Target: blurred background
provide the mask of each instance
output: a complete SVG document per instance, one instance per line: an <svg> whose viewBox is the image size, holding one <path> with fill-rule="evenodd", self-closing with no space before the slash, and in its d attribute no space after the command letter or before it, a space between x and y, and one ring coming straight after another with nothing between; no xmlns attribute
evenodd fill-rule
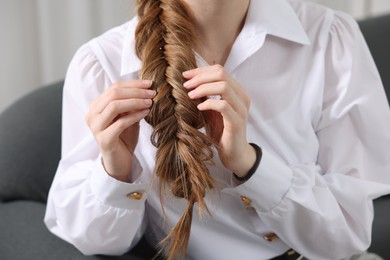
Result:
<svg viewBox="0 0 390 260"><path fill-rule="evenodd" d="M85 42L110 28L121 24L130 19L133 15L134 0L0 0L0 112L6 107L20 97L33 90L47 84L63 79L70 60L77 49ZM358 20L390 13L390 0L309 0L349 13Z"/></svg>

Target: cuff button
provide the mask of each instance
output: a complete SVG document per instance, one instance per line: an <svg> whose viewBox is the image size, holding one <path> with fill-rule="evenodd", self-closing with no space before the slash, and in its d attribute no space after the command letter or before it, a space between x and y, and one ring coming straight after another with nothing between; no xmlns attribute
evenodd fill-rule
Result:
<svg viewBox="0 0 390 260"><path fill-rule="evenodd" d="M246 209L250 210L254 210L253 205L252 207L251 201L250 199L244 196L240 196L242 204L244 205Z"/></svg>
<svg viewBox="0 0 390 260"><path fill-rule="evenodd" d="M251 200L248 198L244 196L240 196L241 200L244 205L248 207L251 206Z"/></svg>
<svg viewBox="0 0 390 260"><path fill-rule="evenodd" d="M272 233L268 233L263 236L264 239L269 242L273 242L279 239L279 238L275 233L271 232Z"/></svg>
<svg viewBox="0 0 390 260"><path fill-rule="evenodd" d="M141 200L143 196L144 195L140 192L130 192L132 193L128 193L127 196L129 198L135 200Z"/></svg>

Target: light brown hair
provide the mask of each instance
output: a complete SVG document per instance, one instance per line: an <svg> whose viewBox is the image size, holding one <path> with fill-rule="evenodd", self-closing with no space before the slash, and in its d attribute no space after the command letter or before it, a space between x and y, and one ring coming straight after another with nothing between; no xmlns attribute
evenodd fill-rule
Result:
<svg viewBox="0 0 390 260"><path fill-rule="evenodd" d="M208 211L207 206L204 201L205 194L214 187L214 180L209 173L206 165L213 157L211 146L213 142L207 134L202 133L199 129L203 127L210 129L204 116L197 108L197 103L190 99L183 85L185 80L181 73L196 67L194 48L196 41L194 26L191 20L191 14L188 8L182 0L137 0L137 13L140 19L136 29L136 53L143 63L139 78L153 81L153 87L157 92L151 111L145 120L153 126L152 143L157 147L155 173L158 179L161 200L163 200L164 192L168 189L176 196L188 200L188 205L178 222L162 242L168 259L184 257L187 250L190 234L194 204L198 203L200 215L204 210Z"/></svg>

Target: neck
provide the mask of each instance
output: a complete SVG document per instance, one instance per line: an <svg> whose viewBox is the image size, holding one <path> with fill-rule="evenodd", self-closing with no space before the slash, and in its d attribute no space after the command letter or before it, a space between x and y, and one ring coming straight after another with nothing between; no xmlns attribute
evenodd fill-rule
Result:
<svg viewBox="0 0 390 260"><path fill-rule="evenodd" d="M195 26L198 32L198 43L195 49L209 64L219 64L223 65L225 63L233 44L241 30L244 23L250 0L185 0L187 4L190 8L194 17L195 22Z"/></svg>

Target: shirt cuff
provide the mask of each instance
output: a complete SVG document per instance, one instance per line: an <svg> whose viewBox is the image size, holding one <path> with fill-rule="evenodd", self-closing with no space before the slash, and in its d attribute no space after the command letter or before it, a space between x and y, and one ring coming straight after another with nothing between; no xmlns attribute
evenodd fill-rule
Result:
<svg viewBox="0 0 390 260"><path fill-rule="evenodd" d="M267 151L263 149L262 159L256 173L247 181L233 188L233 192L249 199L252 205L261 212L269 212L279 205L291 187L293 180L293 170L285 163Z"/></svg>
<svg viewBox="0 0 390 260"><path fill-rule="evenodd" d="M94 169L90 177L90 183L92 192L101 203L118 208L129 209L135 209L137 208L142 209L147 196L146 195L148 184L140 183L139 178L132 183L128 183L117 180L109 175L105 170L101 162L100 156L96 160ZM136 176L141 176L142 168L138 160L134 160L132 168L132 173L136 173Z"/></svg>

